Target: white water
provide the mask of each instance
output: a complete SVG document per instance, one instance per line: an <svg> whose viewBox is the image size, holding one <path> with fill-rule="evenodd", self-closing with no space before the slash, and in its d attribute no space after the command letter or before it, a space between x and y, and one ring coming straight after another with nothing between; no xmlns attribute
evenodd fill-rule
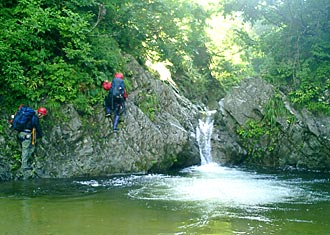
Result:
<svg viewBox="0 0 330 235"><path fill-rule="evenodd" d="M266 205L296 201L307 196L305 190L301 189L295 182L282 180L278 180L275 176L258 174L251 172L246 172L236 169L223 167L213 163L184 169L180 174L175 176L155 174L121 177L100 181L95 180L79 182L81 184L88 185L94 187L129 187L128 196L133 199L152 201L169 201L187 203L193 203L194 207L212 211L224 208L242 208L261 207ZM307 195L311 199L311 195Z"/></svg>
<svg viewBox="0 0 330 235"><path fill-rule="evenodd" d="M302 191L299 188L284 181L278 181L274 178L267 176L257 175L229 168L221 167L215 164L210 164L202 166L189 168L183 171L187 173L187 177L173 176L153 175L145 176L142 181L146 184L141 188L130 191L130 196L134 198L150 200L194 201L198 201L202 204L208 204L213 203L227 207L238 207L256 205L262 205L287 201L298 197Z"/></svg>
<svg viewBox="0 0 330 235"><path fill-rule="evenodd" d="M213 123L212 114L216 113L214 111L206 111L206 116L202 119L199 120L199 124L197 128L196 129L196 137L198 142L201 160L201 165L206 165L204 164L212 163L211 144L211 138L213 130Z"/></svg>
<svg viewBox="0 0 330 235"><path fill-rule="evenodd" d="M303 190L290 182L278 180L273 176L257 174L236 169L224 167L212 162L211 149L211 138L213 127L213 121L211 116L215 112L207 112L204 120L199 120L199 125L196 129L196 137L199 144L201 160L201 166L195 166L182 170L178 176L160 175L155 174L138 176L122 177L100 182L94 181L80 182L94 187L103 186L124 186L135 187L129 191L128 195L132 198L143 200L150 200L198 202L199 206L214 204L224 207L240 207L263 205L284 202L299 198L302 194Z"/></svg>

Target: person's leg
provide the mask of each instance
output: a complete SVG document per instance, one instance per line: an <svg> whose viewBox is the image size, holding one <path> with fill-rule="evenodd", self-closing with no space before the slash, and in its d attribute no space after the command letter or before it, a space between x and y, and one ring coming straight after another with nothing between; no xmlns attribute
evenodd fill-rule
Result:
<svg viewBox="0 0 330 235"><path fill-rule="evenodd" d="M120 118L120 114L121 104L120 99L114 99L114 103L115 111L114 109L115 115L113 123L113 130L118 130L118 123Z"/></svg>
<svg viewBox="0 0 330 235"><path fill-rule="evenodd" d="M119 120L120 117L117 113L114 118L113 129L114 130L118 130L118 127L117 127Z"/></svg>
<svg viewBox="0 0 330 235"><path fill-rule="evenodd" d="M21 156L21 167L20 172L22 173L23 177L23 179L27 179L31 177L32 175L32 169L30 165L29 166L29 161L33 154L36 146L32 145L32 141L31 134L23 132L18 133L18 137L21 142L22 151Z"/></svg>
<svg viewBox="0 0 330 235"><path fill-rule="evenodd" d="M109 94L108 94L105 99L104 101L105 105L105 113L106 117L110 117L111 113L112 105L112 96Z"/></svg>
<svg viewBox="0 0 330 235"><path fill-rule="evenodd" d="M31 142L31 138L29 138L22 141L22 154L21 159L22 163L21 168L24 170L30 169L31 168L28 162L30 159L35 149L35 147Z"/></svg>

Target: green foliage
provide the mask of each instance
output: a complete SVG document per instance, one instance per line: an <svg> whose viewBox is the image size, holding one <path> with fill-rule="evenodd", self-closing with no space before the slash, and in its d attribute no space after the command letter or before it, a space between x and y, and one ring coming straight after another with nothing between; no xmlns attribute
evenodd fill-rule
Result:
<svg viewBox="0 0 330 235"><path fill-rule="evenodd" d="M295 103L300 107L305 107L313 112L330 114L328 106L329 101L328 97L329 87L327 81L329 78L329 70L330 37L328 31L330 24L329 16L330 2L326 0L315 1L309 0L304 1L298 0L269 1L257 0L226 0L224 6L224 13L228 14L239 11L245 21L253 24L253 28L258 37L255 38L257 43L252 44L250 39L242 37L245 44L251 46L260 51L259 56L251 59L255 71L260 72L263 77L279 87L285 92L290 94L291 101Z"/></svg>
<svg viewBox="0 0 330 235"><path fill-rule="evenodd" d="M293 117L288 111L285 107L283 101L282 102L282 97L279 93L275 93L273 97L268 102L265 106L264 108L264 112L265 112L262 120L266 126L270 127L271 128L276 128L277 123L277 119L281 117L286 117L289 119L291 119Z"/></svg>
<svg viewBox="0 0 330 235"><path fill-rule="evenodd" d="M172 72L183 71L190 75L194 72L194 79L201 81L197 84L202 84L211 76L202 76L198 74L210 74L208 70L210 59L205 45L206 37L204 31L206 24L206 19L211 15L199 5L187 0L176 1L172 0L139 1L127 0L106 0L101 4L94 0L79 1L75 0L62 1L38 0L20 0L1 3L0 15L2 32L0 36L0 95L2 104L9 107L16 106L21 103L37 105L41 104L53 106L57 103L74 103L84 113L90 113L94 104L100 100L101 89L97 89L102 81L110 77L117 71L124 71L125 60L122 54L126 52L132 54L142 63L148 59L163 61L167 60L173 62Z"/></svg>
<svg viewBox="0 0 330 235"><path fill-rule="evenodd" d="M249 26L243 23L241 19L226 18L219 16L214 16L210 22L212 29L207 30L212 40L206 43L211 55L211 62L210 66L213 77L220 82L221 86L227 91L245 77L254 75L251 60L253 58L258 58L258 50L255 48L257 43L252 32L248 30Z"/></svg>
<svg viewBox="0 0 330 235"><path fill-rule="evenodd" d="M15 105L28 102L39 103L44 101L61 103L72 102L83 92L86 96L89 89L94 89L95 85L100 82L101 73L110 76L107 67L120 68L121 63L113 63L114 59L97 54L98 50L92 47L99 41L90 36L91 23L93 15L86 7L92 9L97 4L93 1L86 1L82 2L68 1L59 3L43 0L34 0L26 1L20 0L17 4L7 5L1 9L1 23L2 33L0 37L0 47L1 51L0 66L4 69L0 70L1 88L0 95L4 100L6 104ZM114 51L112 58L120 57L117 47ZM109 53L110 47L102 53ZM85 110L90 109L86 105Z"/></svg>
<svg viewBox="0 0 330 235"><path fill-rule="evenodd" d="M312 63L316 63L312 60L307 60L302 66L301 72L297 74L301 79L298 87L289 94L292 101L294 103L300 108L304 107L311 111L315 113L330 115L330 76L329 78L330 71L330 67L328 62L320 59L318 65L311 65ZM315 69L311 68L315 67Z"/></svg>
<svg viewBox="0 0 330 235"><path fill-rule="evenodd" d="M142 99L138 105L141 110L146 114L151 121L154 121L156 116L156 114L159 110L157 97L156 94L152 94L148 93L141 97L140 98Z"/></svg>
<svg viewBox="0 0 330 235"><path fill-rule="evenodd" d="M3 156L7 159L10 164L11 170L14 171L18 170L20 168L21 164L21 154L19 144L19 142L11 139L6 141L6 147L4 150ZM15 133L16 135L16 132Z"/></svg>
<svg viewBox="0 0 330 235"><path fill-rule="evenodd" d="M206 100L201 100L201 98L203 98L207 96L206 91L208 91L208 84L209 80L207 74L201 74L198 70L193 64L193 61L187 59L181 64L185 67L185 71L182 74L183 78L179 79L180 75L177 74L176 78L175 76L176 83L180 85L181 89L181 90L185 90L185 96L192 100L202 102Z"/></svg>
<svg viewBox="0 0 330 235"><path fill-rule="evenodd" d="M211 74L209 70L210 58L208 50L205 44L209 37L205 34L206 20L210 16L210 12L205 11L200 5L188 0L157 0L145 2L135 1L126 1L122 3L120 11L116 12L116 17L112 20L113 24L111 29L114 33L114 37L122 50L135 56L142 64L148 60L152 62L158 62L169 61L172 65L170 68L173 75L172 79L180 86L195 84L185 90L201 90L196 88L209 82ZM184 80L179 79L184 77Z"/></svg>
<svg viewBox="0 0 330 235"><path fill-rule="evenodd" d="M236 133L240 136L242 144L247 150L249 157L256 159L262 160L266 156L271 156L276 147L278 140L280 137L281 131L277 122L279 118L286 118L288 124L294 122L294 116L288 112L288 111L284 106L281 95L277 93L269 101L264 108L264 113L263 117L261 121L254 120L250 120L244 125L237 129Z"/></svg>
<svg viewBox="0 0 330 235"><path fill-rule="evenodd" d="M13 163L12 162L11 169L13 171L17 171L21 166L21 161L20 163L21 157L21 156L19 152L17 152L11 156L11 159Z"/></svg>
<svg viewBox="0 0 330 235"><path fill-rule="evenodd" d="M232 21L231 27L227 27L229 18L215 18L217 8L205 10L200 4L186 0L161 0L147 1L119 0L106 0L101 4L94 0L75 0L61 1L39 0L2 1L0 11L0 25L2 30L0 36L0 90L1 104L6 109L23 103L35 105L61 103L75 103L83 113L90 113L96 103L101 101L102 91L100 87L101 82L110 77L117 71L124 71L125 59L122 54L126 52L135 56L142 64L148 59L155 61L168 61L172 64L171 70L176 83L187 88L182 90L190 91L191 97L206 97L203 102L207 101L208 92L196 93L216 87L212 92L234 86L243 76L260 74L289 94L293 102L314 112L329 113L329 76L330 44L328 11L330 2L326 0L315 1L285 0L281 1L243 0L225 0L218 6L226 16L235 11L239 11L245 24L240 20ZM206 31L209 27L211 17L223 28L216 37ZM248 23L253 24L253 31L249 30Z"/></svg>
<svg viewBox="0 0 330 235"><path fill-rule="evenodd" d="M82 94L79 94L73 102L73 104L78 113L82 114L80 115L87 114L91 114L93 113L93 109L92 108L89 104L89 101L87 97Z"/></svg>
<svg viewBox="0 0 330 235"><path fill-rule="evenodd" d="M237 133L240 137L243 145L247 150L248 154L249 157L256 158L262 158L264 155L264 151L262 145L260 145L261 139L265 137L269 133L267 129L264 128L263 124L253 120L249 121L243 126L238 129L237 128Z"/></svg>

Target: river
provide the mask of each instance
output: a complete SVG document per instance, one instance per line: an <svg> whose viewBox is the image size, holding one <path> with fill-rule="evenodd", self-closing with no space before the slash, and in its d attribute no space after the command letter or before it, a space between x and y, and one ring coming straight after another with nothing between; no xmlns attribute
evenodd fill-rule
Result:
<svg viewBox="0 0 330 235"><path fill-rule="evenodd" d="M208 115L200 124L196 131L200 148L202 164L168 174L140 174L120 175L98 178L58 179L42 179L0 183L0 235L233 235L272 235L323 235L330 234L330 174L315 172L263 170L224 167L212 162L210 139L214 121Z"/></svg>
<svg viewBox="0 0 330 235"><path fill-rule="evenodd" d="M30 181L8 182L0 183L0 234L13 235L106 235L110 234L119 235L130 234L134 235L215 234L219 235L236 234L245 234L308 235L315 234L319 235L330 234L330 189L329 174L298 172L284 172L254 171L223 167L213 164L188 168L174 174L163 175L158 174L113 176L104 178L59 180L43 179Z"/></svg>

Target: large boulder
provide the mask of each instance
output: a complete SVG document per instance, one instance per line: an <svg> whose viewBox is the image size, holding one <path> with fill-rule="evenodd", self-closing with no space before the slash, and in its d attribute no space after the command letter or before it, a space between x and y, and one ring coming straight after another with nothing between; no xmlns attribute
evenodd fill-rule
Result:
<svg viewBox="0 0 330 235"><path fill-rule="evenodd" d="M276 133L270 133L259 139L255 146L263 151L260 163L264 165L279 167L289 167L304 168L318 170L330 169L330 124L330 117L324 116L316 116L305 110L298 111L294 109L283 94L276 93L281 96L282 105L286 110L282 115L276 116L276 125L280 131ZM250 121L260 122L266 115L266 106L274 97L275 91L272 85L261 79L255 78L248 78L244 80L219 102L219 111L216 117L216 125L213 137L213 146L214 156L217 156L216 160L224 164L240 164L245 163L253 158L237 134L237 130L245 125Z"/></svg>

